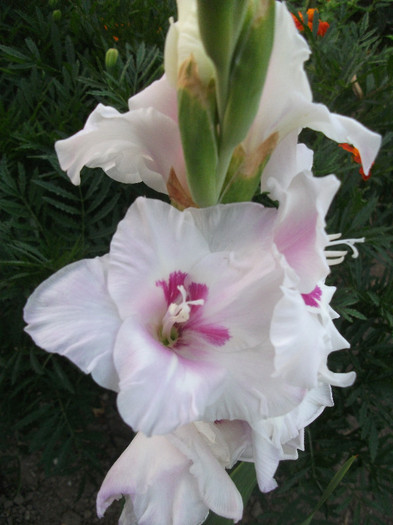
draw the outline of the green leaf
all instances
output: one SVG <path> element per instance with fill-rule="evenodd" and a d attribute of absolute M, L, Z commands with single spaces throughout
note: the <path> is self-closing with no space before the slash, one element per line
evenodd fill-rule
<path fill-rule="evenodd" d="M 301 525 L 309 525 L 313 518 L 315 513 L 318 511 L 331 495 L 337 487 L 348 471 L 357 457 L 357 455 L 353 455 L 355 456 L 350 457 L 333 477 L 324 491 L 317 505 L 310 515 L 308 516 L 306 520 L 301 523 Z"/>

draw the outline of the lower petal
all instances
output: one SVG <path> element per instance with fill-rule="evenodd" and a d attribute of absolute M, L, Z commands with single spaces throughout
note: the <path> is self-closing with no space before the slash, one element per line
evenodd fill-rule
<path fill-rule="evenodd" d="M 170 348 L 166 347 L 160 342 L 142 325 L 135 318 L 127 318 L 121 327 L 115 345 L 114 362 L 120 378 L 120 391 L 118 397 L 118 408 L 124 420 L 136 430 L 141 430 L 147 435 L 168 433 L 180 426 L 202 418 L 208 405 L 214 402 L 221 393 L 221 387 L 225 371 L 208 360 L 196 360 L 183 358 Z"/>

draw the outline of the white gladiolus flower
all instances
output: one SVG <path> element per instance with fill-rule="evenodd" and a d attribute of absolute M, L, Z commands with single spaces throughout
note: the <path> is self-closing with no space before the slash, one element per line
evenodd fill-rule
<path fill-rule="evenodd" d="M 76 262 L 62 269 L 39 286 L 30 298 L 25 309 L 26 330 L 40 346 L 48 351 L 65 355 L 102 385 L 118 392 L 118 406 L 123 419 L 131 426 L 147 435 L 167 433 L 182 425 L 198 420 L 241 419 L 248 421 L 283 415 L 299 404 L 309 389 L 317 386 L 319 370 L 331 350 L 326 345 L 325 326 L 317 321 L 301 295 L 311 293 L 329 272 L 324 250 L 330 241 L 323 230 L 325 213 L 338 184 L 333 176 L 315 180 L 309 173 L 300 173 L 292 182 L 286 200 L 280 209 L 267 209 L 255 203 L 242 203 L 180 211 L 162 202 L 140 198 L 130 208 L 114 236 L 108 256 Z"/>

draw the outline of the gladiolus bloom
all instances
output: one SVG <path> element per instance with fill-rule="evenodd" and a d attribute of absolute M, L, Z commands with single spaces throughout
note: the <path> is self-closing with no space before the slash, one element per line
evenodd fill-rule
<path fill-rule="evenodd" d="M 330 241 L 324 231 L 324 216 L 339 183 L 333 176 L 317 179 L 306 173 L 300 173 L 293 180 L 279 210 L 263 207 L 254 203 L 242 203 L 179 211 L 163 202 L 140 198 L 130 208 L 114 235 L 108 255 L 74 263 L 62 269 L 40 285 L 30 298 L 25 309 L 26 330 L 40 346 L 48 351 L 65 355 L 102 385 L 118 392 L 118 407 L 123 419 L 131 426 L 147 435 L 168 433 L 180 426 L 199 420 L 242 419 L 251 423 L 262 418 L 280 416 L 300 404 L 308 389 L 317 385 L 319 372 L 332 348 L 326 342 L 326 328 L 310 310 L 302 295 L 311 293 L 329 271 L 324 250 Z"/>

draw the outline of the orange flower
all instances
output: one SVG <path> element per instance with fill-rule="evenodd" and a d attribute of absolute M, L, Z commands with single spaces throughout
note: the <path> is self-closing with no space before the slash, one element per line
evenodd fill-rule
<path fill-rule="evenodd" d="M 113 40 L 116 42 L 120 41 L 119 40 L 119 37 L 112 35 Z M 105 23 L 104 25 L 104 29 L 108 31 L 108 27 Z M 118 24 L 116 24 L 114 25 L 118 27 Z M 123 23 L 122 25 L 124 25 Z"/>
<path fill-rule="evenodd" d="M 294 21 L 296 26 L 299 31 L 304 31 L 304 19 L 303 15 L 299 10 L 298 17 L 292 14 Z M 329 27 L 329 23 L 324 21 L 319 20 L 317 35 L 321 36 L 325 35 Z M 307 19 L 308 23 L 307 24 L 310 30 L 312 30 L 313 26 L 314 13 L 319 11 L 315 8 L 311 8 L 307 10 Z"/>
<path fill-rule="evenodd" d="M 346 143 L 341 143 L 343 144 L 337 144 L 343 149 L 351 153 L 353 162 L 357 163 L 358 164 L 362 165 L 361 157 L 359 152 L 357 148 Z M 369 179 L 371 175 L 371 168 L 370 170 L 368 174 L 369 175 L 366 175 L 362 167 L 363 166 L 360 166 L 359 172 L 361 175 L 363 180 L 365 180 L 365 181 Z"/>

